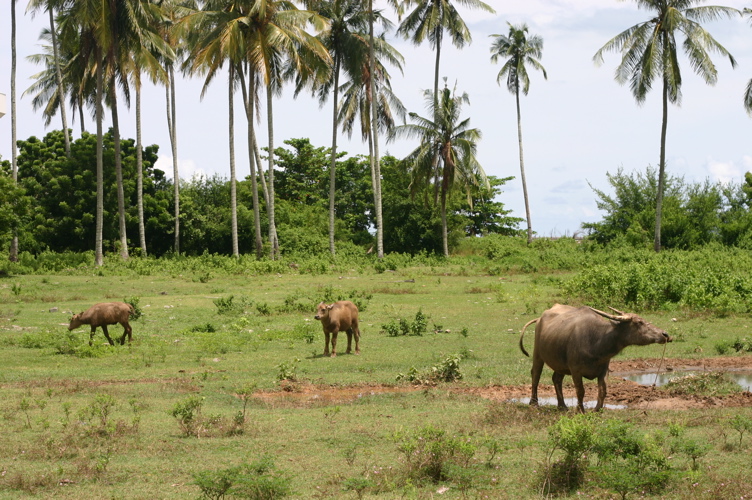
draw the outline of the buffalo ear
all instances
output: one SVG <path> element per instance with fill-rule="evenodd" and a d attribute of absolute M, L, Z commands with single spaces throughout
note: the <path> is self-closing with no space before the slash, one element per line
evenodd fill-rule
<path fill-rule="evenodd" d="M 331 310 L 334 306 L 334 304 L 330 304 L 326 306 L 327 311 L 328 310 Z"/>

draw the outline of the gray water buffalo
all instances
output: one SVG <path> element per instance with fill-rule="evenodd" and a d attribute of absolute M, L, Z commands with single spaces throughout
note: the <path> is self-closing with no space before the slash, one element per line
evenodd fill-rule
<path fill-rule="evenodd" d="M 325 337 L 325 343 L 324 356 L 329 355 L 329 351 L 330 335 L 331 335 L 331 356 L 336 357 L 336 347 L 338 332 L 343 331 L 347 332 L 347 348 L 346 353 L 350 354 L 353 335 L 355 339 L 355 354 L 360 354 L 359 346 L 360 330 L 359 332 L 358 310 L 357 306 L 349 301 L 338 301 L 332 304 L 326 304 L 322 302 L 318 304 L 315 319 L 321 321 Z"/>
<path fill-rule="evenodd" d="M 77 328 L 85 324 L 90 325 L 91 329 L 89 345 L 92 345 L 94 333 L 97 327 L 101 327 L 106 338 L 110 345 L 115 345 L 109 334 L 106 326 L 120 323 L 124 329 L 123 335 L 120 340 L 120 345 L 124 344 L 126 336 L 132 341 L 132 329 L 129 323 L 130 316 L 135 312 L 133 307 L 129 304 L 121 302 L 98 303 L 85 311 L 75 315 L 71 319 L 68 327 L 69 331 Z"/>
<path fill-rule="evenodd" d="M 523 344 L 525 330 L 529 325 L 536 323 L 533 354 L 531 405 L 538 405 L 537 390 L 544 363 L 554 371 L 552 379 L 556 390 L 558 407 L 566 410 L 561 383 L 565 375 L 571 375 L 576 389 L 578 409 L 583 412 L 584 388 L 582 378 L 598 379 L 598 397 L 595 410 L 600 410 L 603 406 L 607 391 L 605 378 L 608 372 L 610 360 L 627 346 L 671 342 L 667 333 L 634 314 L 613 310 L 619 314 L 613 315 L 588 307 L 576 307 L 557 304 L 523 326 L 519 344 L 521 351 L 528 356 Z"/>

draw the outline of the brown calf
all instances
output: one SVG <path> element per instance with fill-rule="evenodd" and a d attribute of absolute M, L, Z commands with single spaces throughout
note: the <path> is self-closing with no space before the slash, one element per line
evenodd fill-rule
<path fill-rule="evenodd" d="M 317 307 L 317 312 L 314 319 L 321 321 L 325 337 L 325 341 L 324 356 L 329 355 L 329 351 L 330 335 L 331 335 L 331 356 L 336 357 L 336 345 L 338 332 L 343 331 L 347 332 L 347 348 L 346 353 L 350 354 L 353 335 L 355 338 L 355 354 L 360 354 L 359 345 L 359 341 L 360 335 L 358 317 L 358 308 L 351 301 L 339 301 L 332 304 L 326 304 L 322 301 Z"/>
<path fill-rule="evenodd" d="M 96 304 L 84 312 L 79 313 L 72 317 L 68 329 L 72 330 L 86 324 L 91 326 L 90 340 L 88 345 L 92 345 L 94 333 L 97 327 L 101 327 L 106 338 L 111 345 L 115 344 L 109 335 L 107 326 L 119 323 L 123 326 L 124 332 L 119 344 L 124 345 L 126 334 L 131 342 L 132 340 L 132 329 L 129 323 L 130 316 L 135 312 L 131 305 L 121 302 L 109 302 Z"/>

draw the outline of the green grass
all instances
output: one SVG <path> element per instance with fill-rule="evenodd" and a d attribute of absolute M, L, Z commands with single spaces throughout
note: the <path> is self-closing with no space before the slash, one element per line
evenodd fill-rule
<path fill-rule="evenodd" d="M 211 279 L 195 279 L 199 271 L 170 270 L 159 276 L 91 272 L 74 275 L 17 275 L 0 279 L 0 420 L 6 429 L 0 436 L 0 498 L 199 498 L 201 493 L 193 478 L 197 473 L 227 469 L 271 456 L 278 471 L 291 477 L 292 498 L 358 498 L 354 486 L 362 485 L 364 498 L 430 498 L 446 486 L 445 498 L 536 498 L 539 490 L 539 475 L 549 450 L 547 429 L 562 415 L 550 408 L 536 409 L 457 394 L 451 388 L 529 384 L 530 361 L 518 350 L 519 328 L 555 302 L 577 303 L 562 296 L 561 284 L 573 275 L 567 272 L 489 275 L 483 265 L 407 267 L 390 272 L 339 269 L 332 275 L 211 273 Z M 687 435 L 712 445 L 695 472 L 681 453 L 671 462 L 678 472 L 672 487 L 660 494 L 666 498 L 724 498 L 751 494 L 738 472 L 749 467 L 750 436 L 740 441 L 728 422 L 737 414 L 752 418 L 752 409 L 685 411 L 611 411 L 607 416 L 629 421 L 645 432 L 662 431 L 668 421 L 684 422 Z M 741 314 L 722 317 L 678 309 L 638 312 L 677 338 L 665 351 L 668 358 L 698 358 L 716 355 L 715 344 L 744 335 L 751 318 Z M 475 446 L 474 457 L 439 484 L 406 477 L 406 458 L 399 450 L 400 437 L 413 435 L 429 425 Z M 331 295 L 368 297 L 361 315 L 361 354 L 324 358 L 322 328 L 313 318 L 315 304 Z M 88 349 L 88 326 L 68 334 L 68 318 L 96 302 L 138 297 L 143 316 L 133 323 L 133 345 L 110 347 L 98 330 L 93 349 Z M 231 423 L 245 405 L 238 393 L 250 385 L 264 391 L 295 390 L 303 384 L 357 386 L 355 401 L 303 400 L 293 392 L 272 400 L 250 399 L 241 433 Z M 452 355 L 461 355 L 462 380 L 436 387 L 371 394 L 368 387 L 376 384 L 412 387 L 395 379 L 412 368 L 424 372 Z M 171 411 L 189 396 L 204 397 L 200 415 L 205 429 L 197 437 L 185 437 Z M 419 310 L 429 318 L 424 335 L 387 336 L 381 326 L 402 319 L 412 321 Z M 662 346 L 629 347 L 619 358 L 662 356 Z M 282 366 L 295 367 L 297 382 L 279 383 Z M 231 296 L 236 307 L 220 314 L 215 301 Z M 109 396 L 114 402 L 105 418 L 92 412 Z M 587 486 L 588 495 L 608 495 L 595 484 Z M 338 351 L 343 354 L 347 336 L 339 335 Z M 489 443 L 494 443 L 500 451 L 490 460 Z M 122 334 L 121 326 L 109 327 L 114 339 Z M 530 330 L 525 345 L 532 348 Z"/>

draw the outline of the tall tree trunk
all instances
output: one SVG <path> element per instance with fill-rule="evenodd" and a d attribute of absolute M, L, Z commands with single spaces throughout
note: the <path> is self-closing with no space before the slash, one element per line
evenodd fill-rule
<path fill-rule="evenodd" d="M 376 81 L 375 70 L 375 52 L 374 21 L 373 0 L 369 0 L 369 10 L 370 14 L 369 31 L 370 42 L 369 47 L 369 69 L 370 75 L 369 84 L 369 88 L 371 112 L 371 132 L 373 144 L 373 153 L 371 156 L 371 167 L 375 183 L 373 187 L 374 191 L 374 195 L 376 218 L 377 256 L 380 260 L 384 257 L 383 240 L 383 225 L 380 164 L 378 144 L 378 114 Z"/>
<path fill-rule="evenodd" d="M 447 215 L 446 217 L 446 197 L 447 195 L 446 190 L 442 189 L 441 194 L 441 200 L 440 205 L 442 228 L 442 238 L 443 252 L 445 257 L 449 257 L 448 242 Z"/>
<path fill-rule="evenodd" d="M 136 97 L 136 152 L 137 174 L 137 194 L 138 216 L 139 239 L 142 257 L 147 257 L 147 252 L 144 217 L 143 196 L 143 161 L 141 119 L 141 88 L 140 83 L 135 87 Z"/>
<path fill-rule="evenodd" d="M 229 138 L 230 172 L 231 219 L 232 247 L 233 256 L 239 257 L 238 238 L 237 203 L 236 176 L 234 139 L 234 66 L 231 61 L 229 68 L 229 87 L 228 91 L 229 111 Z"/>
<path fill-rule="evenodd" d="M 51 36 L 52 40 L 54 63 L 55 63 L 57 91 L 60 107 L 66 156 L 68 159 L 71 156 L 69 130 L 67 120 L 67 113 L 65 103 L 65 95 L 63 87 L 62 74 L 59 61 L 56 30 L 54 20 L 53 8 L 48 6 Z"/>
<path fill-rule="evenodd" d="M 256 173 L 256 169 L 262 170 L 261 162 L 257 160 L 255 153 L 254 110 L 255 82 L 254 75 L 249 71 L 248 91 L 246 87 L 242 70 L 240 74 L 244 105 L 245 112 L 247 120 L 247 139 L 251 181 L 252 185 L 252 196 L 254 219 L 255 251 L 257 259 L 261 258 L 263 254 L 263 245 L 260 221 L 260 210 L 258 192 L 258 182 Z"/>
<path fill-rule="evenodd" d="M 100 51 L 96 49 L 96 95 L 95 99 L 96 103 L 96 124 L 97 134 L 96 157 L 96 203 L 95 226 L 95 262 L 96 266 L 102 266 L 104 262 L 103 259 L 103 147 L 103 128 L 102 124 L 103 118 L 103 63 Z"/>
<path fill-rule="evenodd" d="M 272 82 L 267 83 L 267 116 L 269 149 L 268 166 L 268 176 L 269 202 L 267 206 L 269 221 L 270 255 L 272 260 L 276 259 L 279 255 L 279 243 L 277 239 L 275 216 L 275 202 L 274 179 L 274 159 L 273 110 L 273 99 Z"/>
<path fill-rule="evenodd" d="M 333 105 L 332 122 L 332 142 L 330 168 L 329 203 L 329 245 L 332 256 L 336 255 L 335 242 L 335 205 L 336 173 L 337 143 L 337 114 L 340 56 L 336 54 L 335 58 L 333 71 L 334 75 Z"/>
<path fill-rule="evenodd" d="M 119 123 L 117 100 L 117 87 L 114 72 L 110 82 L 112 97 L 112 120 L 113 124 L 114 158 L 116 174 L 118 211 L 120 246 L 120 255 L 123 260 L 129 259 L 128 247 L 128 243 L 126 231 L 125 204 L 124 195 L 122 165 L 121 144 L 120 138 Z"/>
<path fill-rule="evenodd" d="M 520 107 L 519 90 L 515 91 L 517 116 L 518 139 L 519 155 L 521 175 L 527 223 L 528 227 L 527 234 L 527 240 L 528 244 L 532 244 L 532 229 L 530 209 L 524 164 L 523 145 L 521 122 L 521 114 Z"/>
<path fill-rule="evenodd" d="M 171 144 L 173 161 L 174 204 L 174 253 L 180 254 L 180 211 L 179 188 L 179 173 L 177 151 L 176 112 L 175 108 L 176 104 L 174 76 L 174 69 L 171 63 L 167 69 L 168 74 L 167 95 L 167 106 L 168 126 Z"/>
<path fill-rule="evenodd" d="M 15 8 L 16 0 L 11 0 L 10 4 L 11 8 L 11 83 L 11 115 L 12 143 L 11 147 L 12 177 L 15 184 L 18 179 L 17 146 L 16 91 L 16 65 L 17 61 L 16 48 L 16 23 Z M 18 240 L 17 231 L 14 231 L 9 251 L 9 260 L 12 262 L 18 262 Z"/>
<path fill-rule="evenodd" d="M 80 121 L 80 127 L 81 135 L 82 137 L 85 132 L 84 114 L 83 107 L 83 103 L 80 103 L 78 109 Z"/>
<path fill-rule="evenodd" d="M 438 104 L 439 77 L 440 71 L 440 63 L 441 49 L 443 34 L 443 30 L 440 26 L 437 28 L 436 39 L 436 50 L 435 63 L 434 86 L 434 102 Z"/>
<path fill-rule="evenodd" d="M 661 232 L 662 210 L 663 199 L 665 183 L 666 153 L 666 140 L 668 112 L 668 86 L 665 76 L 663 82 L 662 109 L 662 118 L 661 137 L 660 150 L 659 175 L 656 202 L 656 218 L 654 242 L 654 248 L 655 252 L 660 252 L 661 248 Z"/>

